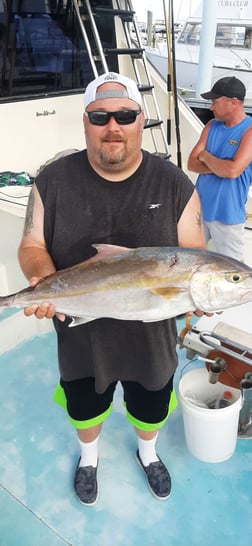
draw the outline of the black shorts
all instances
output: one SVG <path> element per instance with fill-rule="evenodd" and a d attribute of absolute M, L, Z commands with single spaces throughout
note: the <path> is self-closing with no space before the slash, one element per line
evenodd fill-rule
<path fill-rule="evenodd" d="M 61 378 L 61 385 L 64 391 L 66 399 L 66 407 L 71 420 L 76 428 L 87 428 L 104 420 L 110 412 L 112 405 L 114 393 L 117 382 L 112 383 L 103 394 L 98 394 L 95 390 L 95 381 L 93 377 L 71 381 L 63 381 Z M 146 430 L 151 430 L 152 425 L 161 426 L 168 415 L 170 399 L 173 391 L 173 376 L 166 385 L 161 390 L 151 391 L 146 389 L 138 383 L 131 381 L 121 381 L 123 390 L 128 419 L 133 425 Z"/>

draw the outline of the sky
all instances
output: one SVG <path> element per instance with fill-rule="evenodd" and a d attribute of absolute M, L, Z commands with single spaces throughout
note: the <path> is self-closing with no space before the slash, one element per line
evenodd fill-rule
<path fill-rule="evenodd" d="M 153 12 L 153 19 L 164 19 L 164 3 L 165 5 L 165 9 L 168 10 L 169 0 L 146 0 L 146 2 L 142 2 L 141 0 L 133 0 L 133 5 L 136 12 L 137 18 L 139 22 L 143 22 L 147 20 L 147 12 L 148 10 Z M 193 11 L 199 6 L 201 0 L 173 0 L 174 21 L 186 19 L 188 16 L 193 15 Z"/>

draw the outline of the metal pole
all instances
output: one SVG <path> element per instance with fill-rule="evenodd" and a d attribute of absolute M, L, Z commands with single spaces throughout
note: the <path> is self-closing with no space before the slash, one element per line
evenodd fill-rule
<path fill-rule="evenodd" d="M 152 45 L 153 35 L 153 12 L 151 11 L 147 11 L 147 45 L 150 46 Z"/>
<path fill-rule="evenodd" d="M 214 53 L 216 30 L 217 6 L 219 0 L 203 0 L 202 10 L 202 21 L 200 37 L 199 58 L 196 85 L 196 95 L 200 96 L 201 93 L 210 89 L 212 80 L 212 72 Z"/>
<path fill-rule="evenodd" d="M 176 69 L 175 44 L 174 21 L 173 0 L 169 0 L 170 25 L 171 30 L 169 33 L 167 18 L 166 16 L 166 24 L 169 37 L 171 33 L 171 45 L 167 43 L 167 49 L 172 49 L 172 61 L 170 70 L 171 78 L 171 87 L 173 95 L 174 104 L 175 126 L 177 145 L 177 164 L 179 168 L 182 168 L 181 140 L 180 132 L 180 128 L 179 111 L 177 90 Z M 165 0 L 163 0 L 164 6 L 165 11 Z"/>

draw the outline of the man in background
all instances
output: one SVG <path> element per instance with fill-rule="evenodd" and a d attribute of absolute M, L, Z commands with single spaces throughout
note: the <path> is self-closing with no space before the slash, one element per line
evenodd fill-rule
<path fill-rule="evenodd" d="M 191 152 L 188 161 L 188 169 L 200 174 L 197 179 L 196 186 L 201 202 L 206 242 L 212 239 L 216 251 L 243 261 L 244 231 L 246 216 L 245 206 L 248 196 L 249 187 L 252 181 L 252 118 L 244 112 L 244 100 L 246 92 L 244 84 L 235 77 L 225 77 L 217 81 L 209 92 L 201 94 L 202 98 L 212 100 L 211 108 L 215 119 L 209 121 L 204 128 L 198 141 Z"/>

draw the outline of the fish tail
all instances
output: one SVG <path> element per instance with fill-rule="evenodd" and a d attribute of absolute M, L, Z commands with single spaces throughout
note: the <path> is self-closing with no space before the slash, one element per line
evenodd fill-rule
<path fill-rule="evenodd" d="M 0 296 L 0 307 L 9 307 L 13 305 L 13 297 L 11 296 Z"/>

